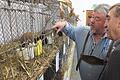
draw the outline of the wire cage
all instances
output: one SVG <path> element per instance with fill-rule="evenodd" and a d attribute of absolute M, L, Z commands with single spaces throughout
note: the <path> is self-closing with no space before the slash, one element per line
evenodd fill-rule
<path fill-rule="evenodd" d="M 56 21 L 61 19 L 60 16 L 60 11 L 59 2 L 56 0 L 0 0 L 0 80 L 34 80 L 44 73 L 47 68 L 53 64 L 51 63 L 55 56 L 55 55 L 61 46 L 62 45 L 67 41 L 67 37 L 64 36 L 60 37 L 60 36 L 54 33 L 56 32 L 50 28 L 55 24 Z"/>
<path fill-rule="evenodd" d="M 0 6 L 1 7 L 0 12 L 0 21 L 1 25 L 0 26 L 1 36 L 0 36 L 1 38 L 0 43 L 5 43 L 11 40 L 15 40 L 14 39 L 19 37 L 24 34 L 22 33 L 31 32 L 39 32 L 43 30 L 41 29 L 46 29 L 44 28 L 49 27 L 47 26 L 48 24 L 50 28 L 52 26 L 51 22 L 55 19 L 56 16 L 57 18 L 58 5 L 56 4 L 51 4 L 52 7 L 50 9 L 49 7 L 42 4 L 35 4 L 19 1 L 10 1 L 9 3 L 6 1 L 1 1 Z M 29 1 L 31 2 L 31 0 L 28 0 Z M 26 1 L 28 1 L 26 0 L 24 0 Z"/>
<path fill-rule="evenodd" d="M 0 71 L 0 80 L 7 80 L 5 79 L 11 80 L 15 79 L 16 80 L 24 80 L 31 79 L 33 80 L 37 78 L 39 76 L 37 75 L 43 74 L 43 73 L 48 66 L 50 66 L 50 62 L 55 55 L 54 53 L 57 51 L 57 47 L 55 46 L 44 45 L 47 44 L 45 40 L 47 36 L 53 32 L 51 29 L 52 25 L 53 25 L 55 20 L 60 18 L 58 16 L 59 9 L 59 5 L 57 1 L 55 0 L 12 0 L 1 0 L 0 3 Z M 45 54 L 40 56 L 34 57 L 33 54 L 31 58 L 28 53 L 29 53 L 33 52 L 33 48 L 37 46 L 35 44 L 34 46 L 32 43 L 37 41 L 37 40 L 41 39 L 42 41 L 43 48 L 42 53 L 44 53 Z M 48 29 L 49 34 L 45 34 L 47 33 L 46 30 Z M 30 43 L 32 44 L 31 46 L 30 46 L 29 42 Z M 47 54 L 50 52 L 51 52 L 51 54 Z M 23 49 L 23 45 L 24 43 L 24 47 Z M 51 50 L 49 49 L 50 47 L 51 49 Z M 55 3 L 57 4 L 52 4 Z"/>

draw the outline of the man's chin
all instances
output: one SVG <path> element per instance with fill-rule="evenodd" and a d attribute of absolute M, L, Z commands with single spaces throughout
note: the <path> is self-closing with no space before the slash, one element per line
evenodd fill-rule
<path fill-rule="evenodd" d="M 107 37 L 112 40 L 112 37 L 108 34 L 107 33 Z"/>
<path fill-rule="evenodd" d="M 107 31 L 107 36 L 110 40 L 111 38 L 110 33 Z"/>

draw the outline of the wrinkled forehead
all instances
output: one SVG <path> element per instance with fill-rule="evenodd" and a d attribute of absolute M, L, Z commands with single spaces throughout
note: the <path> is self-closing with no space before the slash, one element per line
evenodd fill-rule
<path fill-rule="evenodd" d="M 100 12 L 93 12 L 92 15 L 94 17 L 106 17 L 106 15 L 104 13 Z"/>
<path fill-rule="evenodd" d="M 115 8 L 112 8 L 108 13 L 107 15 L 110 17 L 113 16 L 115 16 Z"/>
<path fill-rule="evenodd" d="M 113 10 L 110 10 L 107 15 L 107 17 L 111 16 L 113 14 L 112 11 Z"/>
<path fill-rule="evenodd" d="M 120 3 L 118 3 L 114 5 L 109 9 L 109 11 L 113 10 L 114 12 L 114 16 L 116 17 L 120 17 Z"/>

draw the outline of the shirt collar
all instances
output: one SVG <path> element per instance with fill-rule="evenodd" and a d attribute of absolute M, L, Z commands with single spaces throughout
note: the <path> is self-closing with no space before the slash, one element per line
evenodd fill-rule
<path fill-rule="evenodd" d="M 104 33 L 104 36 L 101 38 L 107 38 L 107 33 Z"/>
<path fill-rule="evenodd" d="M 116 42 L 115 40 L 114 47 L 118 47 L 116 46 L 120 45 L 120 40 L 119 38 Z"/>
<path fill-rule="evenodd" d="M 102 39 L 107 38 L 107 33 L 104 33 L 103 37 L 100 38 Z M 90 36 L 93 36 L 94 34 L 94 33 L 90 31 Z"/>

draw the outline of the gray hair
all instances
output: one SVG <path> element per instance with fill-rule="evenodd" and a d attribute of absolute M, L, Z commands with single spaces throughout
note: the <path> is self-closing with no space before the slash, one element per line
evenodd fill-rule
<path fill-rule="evenodd" d="M 118 3 L 114 5 L 110 8 L 110 10 L 114 8 L 115 8 L 115 12 L 114 13 L 116 17 L 119 17 L 120 15 L 120 3 Z"/>
<path fill-rule="evenodd" d="M 99 4 L 94 10 L 94 12 L 104 13 L 106 16 L 109 11 L 110 7 L 108 4 Z"/>

